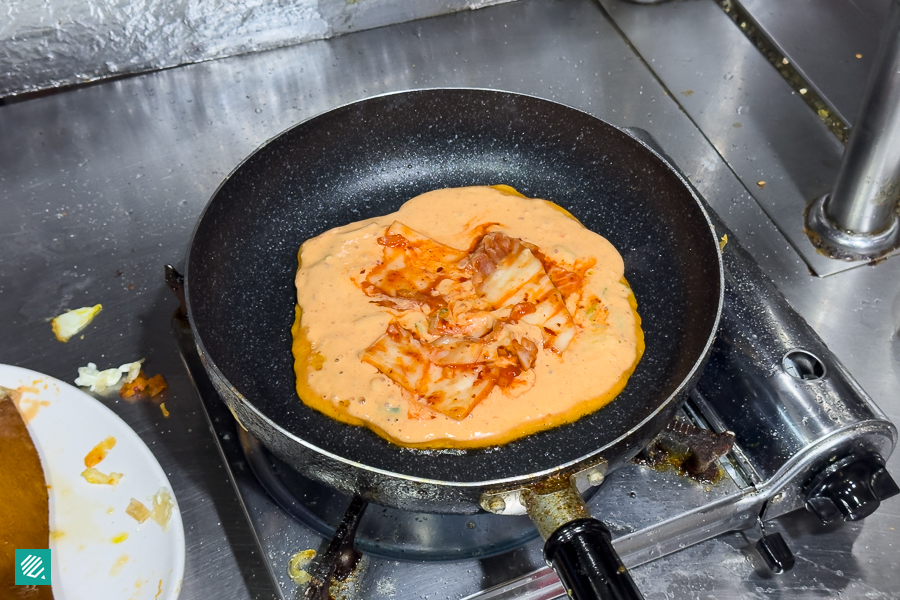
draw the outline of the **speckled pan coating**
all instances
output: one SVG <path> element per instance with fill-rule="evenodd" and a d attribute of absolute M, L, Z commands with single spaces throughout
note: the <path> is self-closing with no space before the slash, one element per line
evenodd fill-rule
<path fill-rule="evenodd" d="M 362 486 L 366 494 L 378 498 L 378 490 L 369 490 L 359 469 L 434 480 L 452 487 L 527 477 L 598 454 L 613 464 L 634 453 L 661 428 L 682 399 L 685 386 L 704 360 L 717 324 L 722 291 L 719 250 L 705 213 L 684 182 L 654 153 L 625 133 L 585 113 L 544 100 L 501 92 L 456 89 L 416 91 L 377 97 L 336 109 L 291 128 L 260 148 L 232 173 L 211 199 L 195 231 L 186 268 L 188 306 L 192 327 L 208 369 L 229 403 L 250 422 L 249 426 L 277 452 L 303 468 L 312 452 L 322 451 L 309 468 L 344 490 Z M 415 195 L 440 187 L 509 184 L 528 196 L 553 200 L 613 243 L 624 257 L 627 277 L 637 297 L 648 350 L 625 390 L 611 405 L 575 423 L 484 451 L 424 452 L 398 448 L 363 428 L 341 424 L 303 405 L 295 395 L 290 332 L 295 301 L 294 279 L 298 249 L 304 240 L 335 226 L 391 212 Z"/>

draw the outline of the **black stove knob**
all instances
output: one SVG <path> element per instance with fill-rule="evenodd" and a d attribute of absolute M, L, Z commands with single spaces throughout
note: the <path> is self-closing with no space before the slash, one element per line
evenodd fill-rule
<path fill-rule="evenodd" d="M 820 518 L 823 523 L 828 523 L 840 517 L 849 521 L 861 520 L 869 515 L 879 507 L 881 501 L 900 493 L 900 489 L 887 471 L 882 457 L 876 453 L 863 455 L 852 455 L 829 466 L 813 479 L 808 488 L 806 507 Z"/>

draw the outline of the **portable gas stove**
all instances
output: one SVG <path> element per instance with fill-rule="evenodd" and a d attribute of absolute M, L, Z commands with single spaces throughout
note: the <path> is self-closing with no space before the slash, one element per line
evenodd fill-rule
<path fill-rule="evenodd" d="M 719 334 L 707 367 L 678 417 L 643 454 L 644 458 L 666 451 L 683 457 L 705 457 L 706 476 L 699 479 L 638 462 L 618 470 L 587 492 L 591 512 L 612 528 L 615 548 L 629 568 L 640 565 L 727 532 L 753 529 L 758 554 L 775 574 L 792 568 L 795 558 L 779 533 L 766 533 L 764 522 L 804 507 L 826 522 L 863 519 L 877 509 L 881 501 L 900 492 L 884 465 L 896 442 L 897 431 L 804 320 L 794 310 L 714 214 L 713 221 L 725 244 L 725 304 Z M 320 564 L 304 567 L 318 576 L 325 573 L 351 574 L 331 590 L 366 598 L 421 598 L 418 581 L 439 580 L 451 569 L 445 590 L 448 597 L 493 598 L 554 598 L 565 594 L 554 572 L 543 565 L 537 531 L 527 516 L 477 515 L 433 515 L 365 505 L 301 475 L 276 458 L 238 424 L 217 395 L 202 366 L 186 318 L 178 313 L 172 323 L 184 361 L 191 374 L 270 574 L 282 598 L 295 598 L 303 588 L 289 574 L 291 560 L 303 550 L 317 550 Z M 182 278 L 167 266 L 167 283 L 181 296 Z M 659 145 L 642 130 L 631 130 L 632 134 L 658 149 Z M 699 445 L 682 434 L 701 431 Z M 704 440 L 718 442 L 720 449 L 704 447 Z M 353 546 L 363 554 L 354 558 Z"/>
<path fill-rule="evenodd" d="M 322 555 L 350 500 L 316 490 L 296 476 L 282 483 L 302 496 L 281 506 L 254 475 L 232 417 L 207 381 L 184 326 L 174 328 L 191 372 L 184 371 L 166 323 L 175 304 L 157 269 L 165 262 L 181 265 L 192 226 L 223 177 L 260 144 L 293 124 L 340 105 L 375 95 L 426 87 L 476 87 L 528 94 L 566 104 L 618 125 L 632 124 L 651 130 L 799 313 L 804 316 L 896 424 L 900 422 L 900 263 L 895 256 L 874 266 L 831 260 L 817 253 L 802 230 L 806 203 L 832 189 L 845 147 L 821 120 L 823 107 L 853 127 L 891 0 L 791 2 L 693 0 L 645 6 L 623 0 L 518 1 L 175 68 L 0 100 L 0 180 L 3 184 L 0 275 L 1 361 L 70 381 L 87 361 L 112 366 L 146 357 L 148 372 L 166 376 L 168 418 L 153 404 L 96 396 L 131 426 L 153 452 L 172 484 L 185 525 L 186 564 L 181 597 L 243 600 L 298 596 L 286 568 L 296 551 L 313 548 Z M 863 521 L 823 525 L 806 509 L 772 517 L 803 505 L 809 493 L 799 488 L 834 457 L 843 458 L 854 445 L 888 456 L 895 432 L 804 324 L 737 248 L 731 234 L 725 252 L 729 270 L 728 297 L 719 343 L 688 411 L 713 429 L 737 433 L 736 449 L 718 463 L 727 475 L 708 485 L 671 472 L 633 464 L 610 475 L 590 501 L 591 509 L 614 529 L 620 550 L 647 599 L 897 598 L 900 503 L 896 497 Z M 480 515 L 471 519 L 399 514 L 369 506 L 357 532 L 364 559 L 355 581 L 364 598 L 460 598 L 506 584 L 494 596 L 549 597 L 560 594 L 531 526 L 512 517 Z M 33 67 L 67 68 L 66 48 L 90 54 L 56 35 L 81 24 L 61 22 L 9 43 L 46 53 Z M 774 576 L 756 555 L 760 513 L 767 533 L 782 532 L 796 558 L 794 570 Z M 46 321 L 65 310 L 102 302 L 104 311 L 80 337 L 61 345 Z M 494 4 L 490 2 L 309 2 L 374 17 L 381 7 Z M 766 33 L 783 54 L 763 53 L 747 33 Z M 279 32 L 297 33 L 283 21 L 286 3 L 268 3 Z M 146 40 L 159 47 L 158 19 L 144 20 Z M 791 65 L 805 78 L 789 84 L 781 74 Z M 272 38 L 241 28 L 257 47 Z M 18 75 L 27 72 L 23 53 L 12 53 Z M 226 8 L 257 14 L 256 7 L 237 1 Z M 103 68 L 132 64 L 101 56 Z M 887 464 L 896 478 L 900 453 Z M 721 9 L 746 8 L 737 19 Z M 126 43 L 137 54 L 150 46 Z M 218 20 L 223 5 L 209 3 Z"/>

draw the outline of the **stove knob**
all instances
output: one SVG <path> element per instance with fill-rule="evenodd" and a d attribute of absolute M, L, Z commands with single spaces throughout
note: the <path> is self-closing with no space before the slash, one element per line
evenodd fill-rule
<path fill-rule="evenodd" d="M 823 523 L 828 523 L 840 517 L 849 521 L 861 520 L 869 515 L 879 507 L 881 501 L 900 493 L 900 489 L 885 468 L 884 460 L 877 453 L 864 455 L 852 455 L 829 466 L 813 479 L 808 488 L 806 507 L 820 518 Z"/>

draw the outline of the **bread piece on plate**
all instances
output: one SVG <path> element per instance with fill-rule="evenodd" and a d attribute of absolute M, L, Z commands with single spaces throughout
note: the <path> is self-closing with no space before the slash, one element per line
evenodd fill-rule
<path fill-rule="evenodd" d="M 49 547 L 49 522 L 48 491 L 39 456 L 25 424 L 12 399 L 13 392 L 0 387 L 0 598 L 15 600 L 39 600 L 52 599 L 51 586 L 15 586 L 14 558 L 16 549 L 44 549 Z"/>

